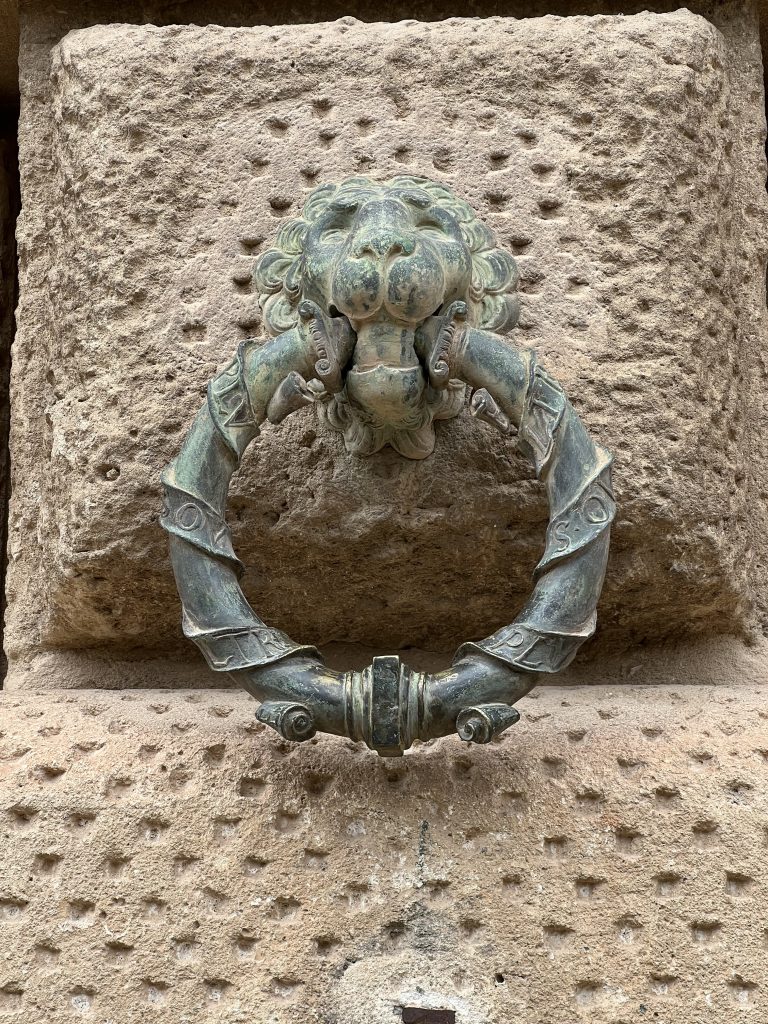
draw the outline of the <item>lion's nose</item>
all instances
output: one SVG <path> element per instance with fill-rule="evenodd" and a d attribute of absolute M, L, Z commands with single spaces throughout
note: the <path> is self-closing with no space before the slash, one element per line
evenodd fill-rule
<path fill-rule="evenodd" d="M 408 256 L 414 252 L 415 244 L 413 239 L 405 235 L 385 233 L 368 236 L 360 240 L 354 248 L 354 255 L 359 258 L 367 256 L 379 259 L 403 255 Z"/>

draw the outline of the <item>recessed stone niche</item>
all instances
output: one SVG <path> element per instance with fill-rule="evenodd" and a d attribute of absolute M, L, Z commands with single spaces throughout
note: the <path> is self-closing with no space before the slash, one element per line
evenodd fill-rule
<path fill-rule="evenodd" d="M 159 470 L 176 454 L 210 378 L 244 338 L 259 333 L 260 317 L 250 278 L 255 259 L 316 184 L 359 172 L 382 177 L 410 172 L 443 180 L 476 207 L 520 264 L 522 315 L 509 343 L 535 347 L 543 364 L 561 381 L 595 438 L 614 451 L 619 514 L 593 655 L 674 637 L 750 633 L 756 621 L 754 593 L 765 577 L 765 430 L 757 411 L 766 373 L 759 358 L 766 212 L 759 53 L 756 41 L 735 57 L 719 31 L 701 16 L 676 14 L 361 24 L 350 18 L 331 24 L 273 28 L 102 26 L 71 33 L 53 50 L 48 115 L 26 101 L 21 118 L 22 186 L 29 197 L 20 225 L 21 291 L 13 386 L 14 493 L 11 512 L 8 632 L 12 686 L 141 683 L 143 668 L 115 671 L 118 660 L 155 658 L 151 679 L 183 678 L 196 657 L 180 637 L 178 601 L 160 527 Z M 542 550 L 548 508 L 531 471 L 510 444 L 467 415 L 439 426 L 436 453 L 422 464 L 388 453 L 357 460 L 306 411 L 263 433 L 233 485 L 229 512 L 237 551 L 248 567 L 243 587 L 263 617 L 303 642 L 442 654 L 511 620 L 530 587 L 530 574 Z"/>

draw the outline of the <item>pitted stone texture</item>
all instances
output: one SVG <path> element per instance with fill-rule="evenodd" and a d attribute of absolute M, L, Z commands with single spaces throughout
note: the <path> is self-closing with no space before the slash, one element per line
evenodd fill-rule
<path fill-rule="evenodd" d="M 523 305 L 521 325 L 510 341 L 532 345 L 569 392 L 595 437 L 615 451 L 619 517 L 601 618 L 602 650 L 679 634 L 745 630 L 763 552 L 762 511 L 748 503 L 762 485 L 762 465 L 747 466 L 751 445 L 762 446 L 754 396 L 766 377 L 756 366 L 762 317 L 764 198 L 759 50 L 746 16 L 738 53 L 704 18 L 682 14 L 363 25 L 355 22 L 273 29 L 109 27 L 70 33 L 54 51 L 51 84 L 55 122 L 50 137 L 42 129 L 35 78 L 22 119 L 22 167 L 27 201 L 21 227 L 22 286 L 14 411 L 15 494 L 12 512 L 9 646 L 17 677 L 24 657 L 50 647 L 182 650 L 175 590 L 159 528 L 159 470 L 178 450 L 207 382 L 243 337 L 260 331 L 257 303 L 249 282 L 255 258 L 315 184 L 359 171 L 383 177 L 407 171 L 443 179 L 474 205 L 520 262 Z M 306 412 L 263 434 L 233 487 L 230 516 L 238 552 L 249 567 L 244 588 L 264 618 L 303 641 L 448 651 L 511 620 L 528 591 L 548 515 L 543 497 L 510 444 L 467 416 L 440 426 L 436 455 L 419 465 L 389 453 L 356 460 Z"/>
<path fill-rule="evenodd" d="M 768 838 L 768 714 L 759 688 L 556 688 L 521 701 L 523 720 L 503 741 L 480 749 L 448 739 L 418 747 L 399 761 L 381 760 L 360 746 L 326 737 L 302 746 L 284 743 L 254 722 L 254 703 L 242 695 L 214 691 L 5 695 L 1 702 L 0 807 L 4 839 L 0 892 L 3 946 L 0 1007 L 6 1020 L 53 1024 L 79 1019 L 138 1021 L 324 1022 L 331 1024 L 392 1024 L 400 1004 L 454 1008 L 459 1024 L 663 1021 L 764 1021 L 768 1012 L 765 851 Z"/>

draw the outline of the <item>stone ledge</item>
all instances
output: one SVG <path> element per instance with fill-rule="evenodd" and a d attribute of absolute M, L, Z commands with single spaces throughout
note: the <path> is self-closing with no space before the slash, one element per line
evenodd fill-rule
<path fill-rule="evenodd" d="M 704 640 L 631 647 L 614 655 L 601 656 L 592 643 L 588 644 L 573 664 L 554 678 L 559 686 L 605 685 L 716 685 L 763 685 L 768 679 L 768 641 L 747 645 L 740 637 L 716 636 Z M 230 689 L 235 685 L 228 673 L 212 673 L 199 653 L 188 643 L 188 661 L 168 656 L 130 660 L 116 657 L 107 650 L 85 651 L 51 650 L 12 663 L 3 685 L 6 692 L 84 689 L 126 690 L 135 689 Z M 455 650 L 439 652 L 413 649 L 390 651 L 353 644 L 336 643 L 319 648 L 327 665 L 338 670 L 362 669 L 371 663 L 373 657 L 385 653 L 399 653 L 403 661 L 417 671 L 438 672 L 452 663 Z"/>
<path fill-rule="evenodd" d="M 77 1011 L 125 1023 L 152 1020 L 303 1021 L 391 1024 L 396 1005 L 453 1006 L 461 1023 L 530 1020 L 663 1021 L 766 1020 L 767 995 L 765 846 L 768 839 L 768 716 L 763 689 L 756 687 L 605 687 L 540 689 L 519 704 L 524 720 L 496 745 L 467 748 L 452 738 L 421 746 L 399 761 L 380 760 L 358 745 L 324 737 L 303 746 L 287 744 L 255 723 L 251 699 L 231 691 L 11 693 L 0 699 L 0 808 L 6 847 L 0 901 L 6 957 L 0 972 L 0 1007 L 9 1021 L 70 1022 Z"/>

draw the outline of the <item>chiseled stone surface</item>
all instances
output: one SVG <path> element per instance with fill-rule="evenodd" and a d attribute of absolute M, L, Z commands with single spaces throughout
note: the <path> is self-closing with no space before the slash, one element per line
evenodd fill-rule
<path fill-rule="evenodd" d="M 14 333 L 15 277 L 15 246 L 14 242 L 15 222 L 18 211 L 18 186 L 16 172 L 16 150 L 15 139 L 0 136 L 0 590 L 0 619 L 4 616 L 5 605 L 4 592 L 5 553 L 7 544 L 7 506 L 9 495 L 10 473 L 10 460 L 8 450 L 8 436 L 10 416 L 9 387 L 11 348 Z M 4 653 L 0 651 L 0 676 L 5 675 L 6 663 Z M 0 108 L 2 105 L 2 75 L 0 75 Z M 2 26 L 4 11 L 0 3 L 0 26 Z M 0 64 L 2 60 L 2 48 L 0 44 Z M 2 627 L 0 623 L 0 642 L 2 635 Z"/>
<path fill-rule="evenodd" d="M 259 314 L 249 278 L 256 256 L 316 183 L 359 171 L 379 176 L 412 171 L 445 180 L 478 209 L 520 262 L 523 313 L 514 341 L 536 347 L 544 364 L 561 380 L 596 438 L 614 450 L 620 510 L 595 653 L 685 633 L 746 631 L 763 558 L 759 405 L 765 205 L 759 46 L 746 12 L 738 48 L 699 15 L 678 14 L 362 25 L 349 18 L 331 25 L 248 29 L 112 26 L 70 33 L 53 52 L 50 82 L 25 75 L 21 138 L 24 209 L 20 228 L 21 296 L 14 374 L 14 496 L 11 514 L 8 645 L 14 682 L 40 650 L 98 648 L 111 659 L 132 649 L 183 652 L 177 600 L 160 529 L 158 471 L 176 453 L 209 379 L 243 337 L 259 332 Z M 440 425 L 436 455 L 419 465 L 389 453 L 356 460 L 306 412 L 264 433 L 233 486 L 230 515 L 238 552 L 249 567 L 244 588 L 265 618 L 302 640 L 447 651 L 510 620 L 527 592 L 548 514 L 540 491 L 508 443 L 468 416 Z"/>
<path fill-rule="evenodd" d="M 400 760 L 382 760 L 358 745 L 326 737 L 302 746 L 284 743 L 254 722 L 254 703 L 243 695 L 216 691 L 187 692 L 7 694 L 0 701 L 1 934 L 0 1012 L 9 1024 L 70 1024 L 74 1020 L 110 1021 L 393 1024 L 402 1005 L 454 1008 L 459 1024 L 670 1021 L 764 1021 L 768 1012 L 765 946 L 768 732 L 763 690 L 750 687 L 558 688 L 536 691 L 522 702 L 523 720 L 500 743 L 470 748 L 451 738 L 418 747 Z"/>

